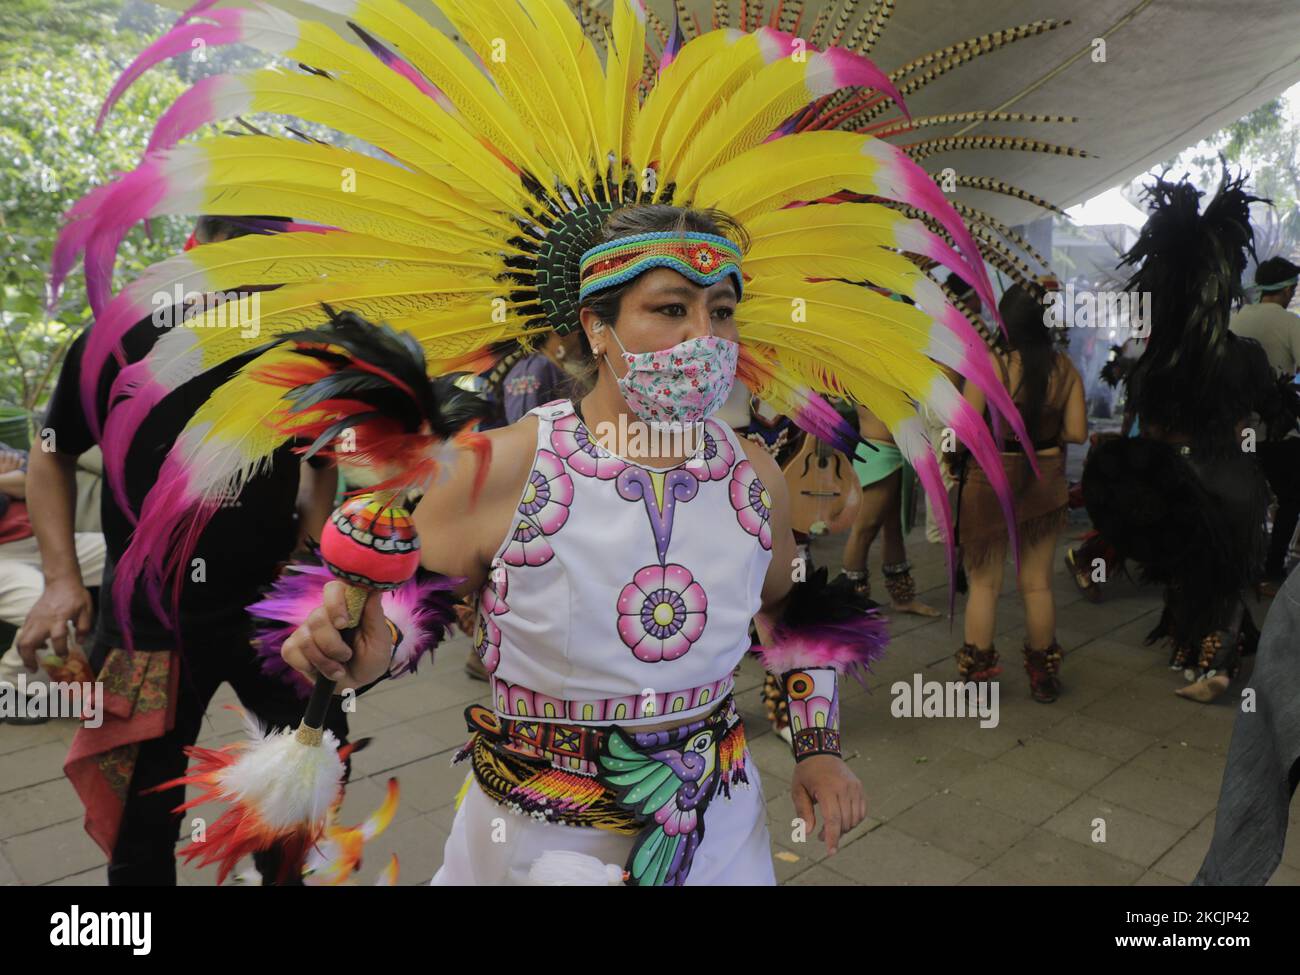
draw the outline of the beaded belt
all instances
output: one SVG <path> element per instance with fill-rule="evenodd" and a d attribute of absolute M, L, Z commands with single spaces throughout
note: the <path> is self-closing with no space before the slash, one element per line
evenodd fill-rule
<path fill-rule="evenodd" d="M 744 769 L 746 746 L 743 724 L 729 695 L 711 715 L 674 729 L 639 733 L 613 725 L 596 728 L 514 720 L 474 704 L 465 711 L 471 737 L 454 761 L 469 759 L 477 782 L 484 794 L 512 810 L 551 823 L 599 828 L 638 836 L 625 865 L 626 880 L 633 885 L 666 886 L 683 884 L 704 834 L 704 812 L 718 791 L 729 799 L 731 786 L 748 782 Z M 559 745 L 560 754 L 589 760 L 597 770 L 591 776 L 553 765 L 547 757 L 518 753 L 518 747 L 546 752 Z"/>

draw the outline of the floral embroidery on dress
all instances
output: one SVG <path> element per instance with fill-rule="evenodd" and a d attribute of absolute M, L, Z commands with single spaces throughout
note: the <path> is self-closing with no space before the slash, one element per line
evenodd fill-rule
<path fill-rule="evenodd" d="M 501 632 L 499 626 L 480 609 L 473 637 L 473 645 L 475 653 L 483 664 L 486 671 L 490 674 L 494 673 L 500 662 L 500 654 Z"/>
<path fill-rule="evenodd" d="M 714 421 L 710 420 L 701 425 L 703 445 L 697 454 L 684 462 L 682 466 L 701 482 L 707 482 L 722 479 L 728 475 L 736 458 L 735 451 L 725 434 Z"/>
<path fill-rule="evenodd" d="M 730 501 L 737 514 L 738 523 L 748 533 L 757 537 L 763 549 L 770 551 L 772 544 L 772 532 L 770 524 L 771 499 L 767 490 L 759 479 L 751 463 L 747 459 L 735 467 L 729 487 Z"/>
<path fill-rule="evenodd" d="M 509 579 L 506 567 L 499 558 L 493 562 L 487 580 L 481 589 L 473 639 L 474 649 L 489 674 L 495 671 L 500 661 L 501 630 L 493 618 L 510 612 L 506 602 L 509 586 Z"/>
<path fill-rule="evenodd" d="M 546 537 L 554 535 L 567 521 L 574 494 L 573 482 L 561 459 L 550 451 L 540 448 L 517 510 L 517 521 L 512 537 L 502 556 L 506 564 L 517 566 L 526 565 L 535 566 L 545 564 L 553 557 L 554 552 Z"/>
<path fill-rule="evenodd" d="M 632 581 L 622 589 L 618 601 L 618 633 L 639 660 L 650 663 L 676 659 L 684 655 L 704 631 L 707 615 L 707 598 L 703 589 L 684 565 L 648 565 L 637 571 Z"/>
<path fill-rule="evenodd" d="M 583 476 L 607 480 L 615 478 L 628 466 L 626 462 L 609 453 L 594 440 L 590 432 L 575 413 L 570 413 L 554 421 L 550 438 L 552 446 L 558 454 L 574 471 Z"/>
<path fill-rule="evenodd" d="M 501 560 L 495 560 L 492 566 L 481 592 L 481 608 L 491 616 L 502 615 L 510 610 L 506 600 L 509 587 L 509 579 L 507 571 Z"/>

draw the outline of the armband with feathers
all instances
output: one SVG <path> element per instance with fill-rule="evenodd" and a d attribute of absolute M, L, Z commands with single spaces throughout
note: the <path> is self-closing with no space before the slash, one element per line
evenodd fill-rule
<path fill-rule="evenodd" d="M 759 628 L 763 641 L 757 652 L 764 668 L 778 678 L 787 703 L 794 754 L 797 762 L 818 754 L 840 755 L 838 678 L 848 674 L 864 685 L 872 662 L 881 658 L 888 642 L 887 623 L 870 600 L 856 592 L 851 581 L 842 576 L 829 583 L 825 567 L 793 586 L 780 620 L 765 633 Z"/>

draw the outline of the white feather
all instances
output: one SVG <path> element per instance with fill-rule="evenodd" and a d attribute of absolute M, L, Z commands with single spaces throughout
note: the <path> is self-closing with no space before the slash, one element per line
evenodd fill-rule
<path fill-rule="evenodd" d="M 289 830 L 307 823 L 322 822 L 337 794 L 344 775 L 344 766 L 338 755 L 339 742 L 332 732 L 325 730 L 322 744 L 312 748 L 296 741 L 296 728 L 267 733 L 251 716 L 244 715 L 252 740 L 239 759 L 220 774 L 219 780 L 223 793 L 257 810 L 259 817 L 272 831 Z"/>
<path fill-rule="evenodd" d="M 572 851 L 554 850 L 542 854 L 530 867 L 528 877 L 530 885 L 559 886 L 623 886 L 623 868 L 617 865 L 605 863 L 597 858 Z"/>

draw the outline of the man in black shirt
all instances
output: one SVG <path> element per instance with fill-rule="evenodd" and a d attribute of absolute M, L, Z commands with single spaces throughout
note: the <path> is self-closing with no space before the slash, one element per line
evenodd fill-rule
<path fill-rule="evenodd" d="M 250 641 L 251 627 L 245 608 L 269 584 L 302 535 L 318 536 L 334 500 L 335 471 L 301 464 L 287 446 L 275 454 L 270 470 L 254 478 L 211 519 L 187 568 L 175 627 L 155 616 L 143 592 L 136 591 L 131 610 L 132 647 L 127 646 L 110 597 L 115 570 L 134 528 L 110 489 L 102 492 L 102 526 L 108 550 L 91 658 L 105 687 L 105 721 L 99 729 L 79 728 L 64 768 L 86 806 L 86 830 L 109 856 L 109 885 L 176 883 L 174 850 L 182 819 L 171 811 L 185 799 L 183 787 L 143 796 L 141 792 L 183 774 L 187 763 L 182 749 L 197 739 L 208 703 L 221 683 L 230 682 L 246 709 L 268 726 L 296 725 L 304 706 L 291 685 L 263 673 Z M 36 650 L 49 641 L 60 654 L 65 653 L 67 622 L 72 621 L 82 639 L 91 632 L 92 609 L 73 545 L 75 458 L 95 442 L 79 392 L 84 333 L 71 346 L 46 416 L 41 450 L 33 451 L 29 467 L 29 510 L 41 552 L 47 588 L 20 632 L 18 647 L 30 667 Z M 234 370 L 223 375 L 200 377 L 169 394 L 149 415 L 132 441 L 125 467 L 127 501 L 137 514 L 173 442 L 200 405 Z M 123 340 L 127 363 L 143 359 L 163 332 L 150 317 L 137 324 Z M 238 222 L 204 217 L 196 228 L 194 240 L 201 245 L 250 232 Z M 98 416 L 106 417 L 116 366 L 111 359 L 97 389 Z M 278 850 L 255 858 L 267 883 L 280 873 Z M 347 721 L 336 711 L 328 726 L 344 741 Z"/>

